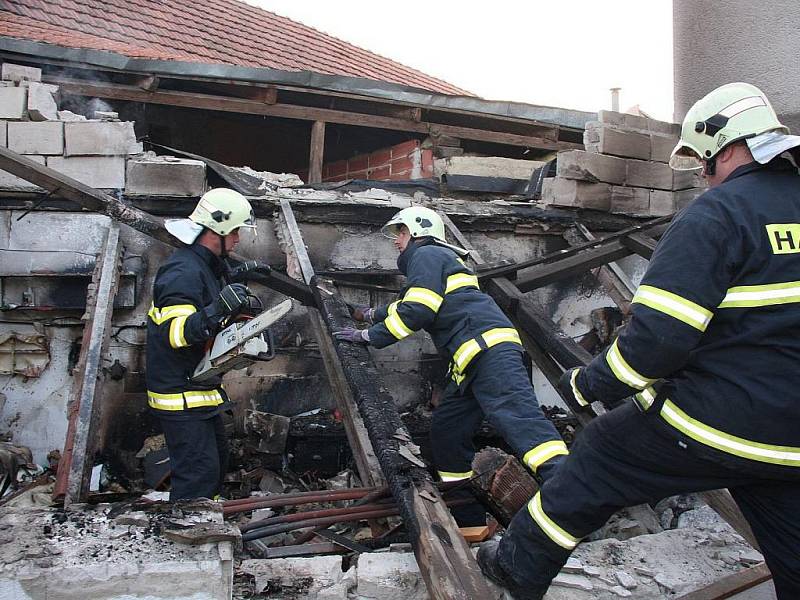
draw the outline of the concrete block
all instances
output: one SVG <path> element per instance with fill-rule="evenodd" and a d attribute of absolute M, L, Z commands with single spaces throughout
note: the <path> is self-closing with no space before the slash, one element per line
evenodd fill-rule
<path fill-rule="evenodd" d="M 619 158 L 577 150 L 558 152 L 557 163 L 557 177 L 595 182 L 602 182 L 620 185 L 625 184 L 626 172 L 626 160 Z"/>
<path fill-rule="evenodd" d="M 516 179 L 529 179 L 533 171 L 544 164 L 543 162 L 494 157 L 451 156 L 453 157 L 434 160 L 434 175 L 438 177 L 443 174 L 509 178 Z"/>
<path fill-rule="evenodd" d="M 673 170 L 673 190 L 684 190 L 694 188 L 705 188 L 707 184 L 701 173 L 701 169 L 690 171 L 681 171 Z"/>
<path fill-rule="evenodd" d="M 626 185 L 636 187 L 661 189 L 662 190 L 673 190 L 673 175 L 674 171 L 667 164 L 658 162 L 634 160 L 632 159 L 627 161 Z"/>
<path fill-rule="evenodd" d="M 417 564 L 414 555 L 409 553 L 398 554 L 386 553 L 366 553 L 359 556 L 357 571 L 357 586 L 356 593 L 358 597 L 367 598 L 379 598 L 387 600 L 427 600 L 428 595 Z"/>
<path fill-rule="evenodd" d="M 105 156 L 122 156 L 142 152 L 142 145 L 136 142 L 133 122 L 87 121 L 65 123 L 65 156 L 90 156 L 94 155 Z"/>
<path fill-rule="evenodd" d="M 125 187 L 125 158 L 121 156 L 92 156 L 58 157 L 48 157 L 46 165 L 91 187 L 102 189 L 119 189 Z"/>
<path fill-rule="evenodd" d="M 638 216 L 646 216 L 650 214 L 650 190 L 643 188 L 613 186 L 611 190 L 610 208 L 610 212 L 620 214 L 624 214 Z"/>
<path fill-rule="evenodd" d="M 669 135 L 657 133 L 650 133 L 650 140 L 651 147 L 650 154 L 650 159 L 657 162 L 668 163 L 672 151 L 678 142 L 678 135 Z"/>
<path fill-rule="evenodd" d="M 592 183 L 557 177 L 544 179 L 542 190 L 542 201 L 547 205 L 567 207 L 575 207 L 606 211 L 610 209 L 612 186 L 604 183 Z"/>
<path fill-rule="evenodd" d="M 4 190 L 33 192 L 44 191 L 43 189 L 23 179 L 17 177 L 5 171 L 0 170 L 0 189 Z M 44 156 L 36 156 L 32 155 L 26 157 L 44 166 L 46 160 Z"/>
<path fill-rule="evenodd" d="M 20 65 L 9 63 L 3 63 L 0 72 L 0 79 L 8 81 L 20 81 L 24 80 L 36 82 L 41 82 L 41 69 L 39 68 Z"/>
<path fill-rule="evenodd" d="M 675 200 L 673 192 L 661 190 L 650 190 L 650 214 L 653 216 L 664 216 L 672 214 L 676 211 Z"/>
<path fill-rule="evenodd" d="M 56 121 L 50 122 L 8 122 L 8 148 L 20 154 L 55 155 L 62 155 L 64 148 L 64 136 L 63 123 Z"/>
<path fill-rule="evenodd" d="M 352 579 L 349 573 L 342 572 L 342 559 L 336 556 L 319 556 L 311 558 L 294 558 L 263 560 L 243 560 L 239 569 L 253 577 L 255 593 L 259 595 L 266 593 L 269 597 L 289 597 L 299 600 L 307 600 L 321 598 L 347 600 L 347 588 L 353 585 Z"/>
<path fill-rule="evenodd" d="M 21 120 L 26 117 L 27 97 L 27 87 L 0 87 L 0 119 L 13 120 Z"/>
<path fill-rule="evenodd" d="M 31 82 L 28 87 L 27 109 L 30 120 L 35 121 L 54 121 L 58 120 L 58 107 L 54 96 L 58 91 L 58 86 L 33 82 Z"/>
<path fill-rule="evenodd" d="M 157 157 L 157 159 L 132 159 L 127 162 L 126 184 L 125 193 L 129 195 L 181 196 L 200 196 L 205 192 L 206 178 L 205 164 L 201 161 L 168 157 Z"/>
<path fill-rule="evenodd" d="M 0 146 L 7 147 L 7 121 L 0 121 Z"/>
<path fill-rule="evenodd" d="M 680 131 L 680 124 L 665 122 L 638 115 L 617 112 L 606 110 L 600 110 L 598 113 L 598 122 L 626 128 L 657 133 L 661 133 L 673 135 L 679 135 Z"/>
<path fill-rule="evenodd" d="M 587 151 L 629 158 L 636 158 L 646 160 L 650 160 L 651 148 L 650 134 L 630 129 L 623 129 L 597 122 L 588 122 L 584 134 L 584 144 Z"/>

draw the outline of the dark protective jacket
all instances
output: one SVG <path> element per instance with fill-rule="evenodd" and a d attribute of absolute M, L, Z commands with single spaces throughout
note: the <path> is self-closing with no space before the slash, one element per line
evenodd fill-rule
<path fill-rule="evenodd" d="M 788 160 L 776 159 L 767 165 L 754 163 L 737 168 L 721 185 L 707 191 L 676 217 L 657 246 L 648 269 L 633 299 L 631 323 L 612 345 L 573 378 L 573 390 L 581 403 L 599 400 L 609 403 L 633 394 L 642 409 L 659 414 L 667 430 L 719 451 L 746 459 L 746 465 L 756 464 L 783 472 L 788 467 L 800 468 L 800 239 L 800 176 Z"/>
<path fill-rule="evenodd" d="M 451 376 L 458 385 L 466 385 L 468 378 L 468 367 L 480 352 L 498 344 L 510 344 L 522 350 L 519 335 L 505 315 L 493 300 L 479 289 L 478 279 L 453 250 L 437 245 L 428 239 L 412 240 L 398 259 L 398 268 L 407 278 L 407 282 L 396 301 L 385 307 L 377 308 L 374 315 L 375 324 L 369 330 L 370 343 L 379 348 L 392 344 L 421 329 L 425 329 L 431 336 L 436 347 L 450 362 Z"/>
<path fill-rule="evenodd" d="M 217 414 L 225 399 L 220 380 L 205 381 L 201 386 L 193 386 L 189 381 L 206 350 L 206 344 L 217 332 L 209 328 L 203 308 L 217 300 L 222 284 L 223 265 L 220 259 L 205 247 L 196 244 L 176 250 L 158 270 L 154 284 L 152 305 L 148 314 L 147 329 L 146 375 L 149 405 L 163 417 L 182 418 L 208 418 Z"/>

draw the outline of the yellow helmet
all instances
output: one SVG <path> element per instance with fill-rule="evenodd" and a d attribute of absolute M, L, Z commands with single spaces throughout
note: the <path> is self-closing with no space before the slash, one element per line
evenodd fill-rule
<path fill-rule="evenodd" d="M 694 104 L 689 110 L 683 122 L 679 141 L 672 152 L 669 165 L 675 170 L 688 170 L 700 168 L 702 159 L 708 161 L 733 142 L 753 137 L 768 131 L 776 130 L 789 134 L 789 129 L 780 123 L 774 110 L 764 93 L 758 88 L 750 84 L 739 82 L 724 85 L 715 89 Z"/>

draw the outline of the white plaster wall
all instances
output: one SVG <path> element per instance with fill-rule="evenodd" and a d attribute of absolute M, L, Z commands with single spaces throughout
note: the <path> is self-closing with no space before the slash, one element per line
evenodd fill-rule
<path fill-rule="evenodd" d="M 722 2 L 711 2 L 704 0 L 673 0 L 673 32 L 675 120 L 681 122 L 687 110 L 694 102 L 719 85 L 736 81 L 745 81 L 760 87 L 768 96 L 782 119 L 796 133 L 800 131 L 800 97 L 797 93 L 797 83 L 800 78 L 800 34 L 800 3 L 792 0 L 764 0 L 757 2 L 746 0 L 726 0 Z"/>

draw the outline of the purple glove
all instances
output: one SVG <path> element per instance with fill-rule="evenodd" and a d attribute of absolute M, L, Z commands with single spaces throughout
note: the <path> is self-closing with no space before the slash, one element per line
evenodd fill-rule
<path fill-rule="evenodd" d="M 369 342 L 368 330 L 363 330 L 347 327 L 333 332 L 333 337 L 337 340 L 353 343 L 368 344 Z"/>
<path fill-rule="evenodd" d="M 351 316 L 355 321 L 373 324 L 373 313 L 374 309 L 365 305 L 352 305 L 348 304 L 348 308 Z"/>

